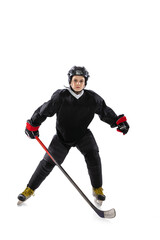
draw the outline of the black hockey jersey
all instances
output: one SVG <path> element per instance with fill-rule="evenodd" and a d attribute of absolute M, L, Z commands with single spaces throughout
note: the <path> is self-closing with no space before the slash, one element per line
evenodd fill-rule
<path fill-rule="evenodd" d="M 45 103 L 36 110 L 31 118 L 31 123 L 35 126 L 40 126 L 43 121 L 48 117 L 52 117 L 55 113 L 57 117 L 56 122 L 56 127 L 57 133 L 60 138 L 64 143 L 74 145 L 86 132 L 89 125 L 94 118 L 94 114 L 98 114 L 101 120 L 107 123 L 112 127 L 116 126 L 117 116 L 113 110 L 105 104 L 105 102 L 99 95 L 94 92 L 90 90 L 83 90 L 83 94 L 78 98 L 72 95 L 70 89 L 62 89 L 58 90 L 54 93 L 49 101 Z"/>

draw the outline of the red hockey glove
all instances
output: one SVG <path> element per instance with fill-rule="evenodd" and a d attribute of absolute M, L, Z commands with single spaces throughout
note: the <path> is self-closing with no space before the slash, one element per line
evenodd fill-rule
<path fill-rule="evenodd" d="M 118 121 L 117 119 L 116 123 L 118 127 L 117 130 L 118 132 L 122 132 L 124 136 L 128 131 L 129 129 L 129 123 L 128 125 L 127 120 L 126 118 L 123 114 L 118 116 Z"/>
<path fill-rule="evenodd" d="M 29 119 L 26 124 L 25 134 L 26 132 L 26 134 L 29 138 L 34 139 L 36 135 L 37 136 L 39 137 L 39 130 L 38 132 L 39 126 L 35 126 L 31 125 L 31 121 Z"/>

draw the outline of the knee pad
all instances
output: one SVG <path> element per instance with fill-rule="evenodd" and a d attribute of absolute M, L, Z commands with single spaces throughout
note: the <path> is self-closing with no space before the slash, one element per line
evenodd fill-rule
<path fill-rule="evenodd" d="M 55 165 L 56 164 L 52 161 L 47 161 L 44 159 L 40 161 L 41 168 L 46 172 L 50 173 Z"/>
<path fill-rule="evenodd" d="M 88 153 L 85 155 L 86 164 L 87 164 L 88 171 L 90 178 L 92 186 L 102 186 L 102 175 L 101 160 L 99 154 L 99 152 L 97 151 L 93 151 Z"/>
<path fill-rule="evenodd" d="M 85 159 L 88 167 L 94 167 L 92 168 L 97 167 L 101 167 L 101 160 L 99 154 L 99 152 L 94 150 L 94 151 L 89 152 L 85 155 Z"/>

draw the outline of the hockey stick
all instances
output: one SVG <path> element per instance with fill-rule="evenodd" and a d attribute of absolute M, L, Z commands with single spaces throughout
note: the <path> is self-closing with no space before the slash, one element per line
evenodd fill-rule
<path fill-rule="evenodd" d="M 103 211 L 95 207 L 86 196 L 73 180 L 64 169 L 61 165 L 59 165 L 49 152 L 48 150 L 42 142 L 38 137 L 39 136 L 35 136 L 36 139 L 46 152 L 53 161 L 63 173 L 73 185 L 77 190 L 90 206 L 100 217 L 105 218 L 114 218 L 116 215 L 115 209 L 114 208 L 106 211 Z"/>

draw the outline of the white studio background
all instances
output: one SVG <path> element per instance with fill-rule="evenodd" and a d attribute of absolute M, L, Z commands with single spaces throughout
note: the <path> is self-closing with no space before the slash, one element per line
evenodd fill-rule
<path fill-rule="evenodd" d="M 1 112 L 0 124 L 1 128 L 1 172 L 0 177 L 1 203 L 0 207 L 1 231 L 4 240 L 11 238 L 18 239 L 63 239 L 94 239 L 107 237 L 111 240 L 119 239 L 140 239 L 148 238 L 156 240 L 160 239 L 159 226 L 160 219 L 159 168 L 159 123 L 160 115 L 159 110 L 160 48 L 160 13 L 159 0 L 145 1 L 141 0 L 129 1 L 125 0 L 119 1 L 70 0 L 48 1 L 1 0 L 0 5 L 0 70 L 1 92 L 0 96 Z M 30 140 L 24 135 L 25 122 L 41 104 L 48 100 L 53 92 L 67 84 L 67 72 L 74 65 L 85 66 L 91 75 L 86 88 L 96 92 L 104 98 L 107 104 L 118 114 L 124 113 L 127 117 L 130 127 L 129 133 L 124 136 L 104 123 L 96 116 L 90 127 L 95 136 L 100 149 L 103 167 L 103 185 L 107 198 L 102 209 L 106 210 L 115 206 L 117 213 L 116 218 L 111 220 L 102 219 L 97 216 L 56 167 L 36 192 L 35 197 L 30 199 L 21 207 L 17 207 L 17 195 L 24 190 L 28 181 L 39 162 L 43 157 L 44 152 L 40 145 L 34 140 Z M 63 166 L 88 197 L 92 200 L 92 191 L 83 157 L 74 147 L 65 160 Z M 48 146 L 55 131 L 56 116 L 45 121 L 40 129 L 40 138 Z"/>

